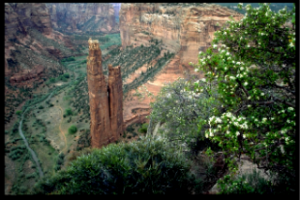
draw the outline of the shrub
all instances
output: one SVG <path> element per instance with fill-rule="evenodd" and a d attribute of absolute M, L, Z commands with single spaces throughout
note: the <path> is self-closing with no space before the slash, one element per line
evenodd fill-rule
<path fill-rule="evenodd" d="M 272 190 L 271 187 L 271 183 L 260 176 L 259 174 L 260 173 L 255 170 L 250 174 L 245 174 L 237 178 L 233 178 L 228 175 L 218 181 L 218 186 L 220 189 L 220 194 L 267 194 L 267 193 L 271 194 Z M 274 194 L 274 189 L 273 192 Z"/>
<path fill-rule="evenodd" d="M 43 109 L 44 107 L 43 106 L 39 106 L 38 109 Z"/>
<path fill-rule="evenodd" d="M 74 125 L 73 125 L 69 127 L 68 132 L 71 134 L 75 134 L 77 131 L 77 127 Z"/>
<path fill-rule="evenodd" d="M 69 108 L 65 110 L 65 115 L 68 116 L 73 114 L 72 110 Z"/>
<path fill-rule="evenodd" d="M 130 132 L 134 131 L 134 127 L 133 129 L 132 125 L 129 125 L 126 129 L 126 131 Z"/>
<path fill-rule="evenodd" d="M 142 123 L 141 129 L 140 127 L 139 132 L 143 133 L 147 133 L 148 123 L 144 123 L 143 125 Z"/>
<path fill-rule="evenodd" d="M 33 190 L 34 194 L 48 194 L 52 193 L 59 194 L 175 194 L 188 194 L 192 185 L 195 183 L 195 179 L 189 172 L 189 164 L 181 154 L 175 149 L 161 140 L 144 138 L 140 141 L 127 144 L 122 143 L 116 144 L 111 144 L 101 149 L 95 149 L 89 154 L 78 157 L 72 164 L 64 170 L 60 171 L 53 176 L 46 176 L 36 184 Z"/>

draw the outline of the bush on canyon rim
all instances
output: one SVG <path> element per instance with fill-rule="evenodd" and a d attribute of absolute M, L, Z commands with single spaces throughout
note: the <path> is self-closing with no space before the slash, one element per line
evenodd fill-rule
<path fill-rule="evenodd" d="M 34 186 L 34 193 L 46 194 L 161 194 L 188 193 L 190 188 L 194 183 L 194 178 L 189 172 L 189 164 L 182 155 L 175 149 L 169 145 L 166 141 L 144 136 L 142 140 L 133 142 L 128 144 L 123 143 L 115 144 L 111 144 L 101 149 L 94 149 L 90 154 L 81 156 L 71 163 L 71 166 L 57 173 L 53 176 L 46 176 Z"/>
<path fill-rule="evenodd" d="M 207 85 L 200 86 L 199 81 L 194 83 L 195 87 L 194 91 L 206 90 L 211 94 L 212 89 L 211 84 L 215 82 L 222 103 L 225 111 L 218 114 L 212 113 L 208 121 L 209 127 L 206 131 L 206 137 L 219 143 L 225 153 L 240 158 L 242 153 L 249 155 L 256 165 L 275 177 L 271 184 L 280 189 L 271 193 L 290 192 L 296 191 L 296 136 L 295 96 L 296 88 L 295 70 L 296 66 L 295 59 L 295 8 L 290 13 L 283 9 L 276 13 L 271 11 L 268 4 L 262 4 L 259 8 L 253 8 L 249 5 L 245 6 L 247 12 L 241 21 L 229 21 L 225 27 L 215 33 L 215 38 L 212 43 L 212 47 L 205 52 L 199 52 L 199 63 L 195 67 L 195 71 L 204 71 Z M 233 171 L 239 170 L 231 158 L 227 160 Z M 291 28 L 284 24 L 291 21 Z M 242 4 L 238 4 L 241 9 Z"/>

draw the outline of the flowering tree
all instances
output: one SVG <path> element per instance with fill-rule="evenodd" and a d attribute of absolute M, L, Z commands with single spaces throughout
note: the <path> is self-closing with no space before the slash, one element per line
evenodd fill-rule
<path fill-rule="evenodd" d="M 296 177 L 295 172 L 296 155 L 295 148 L 296 131 L 295 94 L 296 89 L 295 82 L 295 10 L 288 12 L 284 8 L 277 13 L 271 11 L 268 4 L 262 4 L 259 8 L 253 8 L 249 5 L 245 5 L 246 13 L 242 21 L 230 21 L 221 30 L 216 32 L 212 45 L 205 53 L 199 52 L 199 63 L 195 65 L 197 71 L 204 71 L 207 83 L 206 88 L 212 83 L 217 82 L 217 90 L 220 96 L 219 100 L 222 104 L 226 111 L 217 115 L 212 114 L 207 121 L 209 127 L 206 131 L 206 137 L 218 142 L 227 155 L 236 155 L 239 159 L 242 153 L 250 156 L 260 169 L 288 177 L 286 182 L 289 186 Z M 238 168 L 228 159 L 232 170 Z M 205 88 L 196 84 L 195 91 Z M 240 9 L 244 6 L 239 4 Z M 207 90 L 209 94 L 212 90 Z"/>
<path fill-rule="evenodd" d="M 190 142 L 194 143 L 198 138 L 204 138 L 204 130 L 208 128 L 207 121 L 211 113 L 217 113 L 221 108 L 217 96 L 218 95 L 216 90 L 210 90 L 210 87 L 206 87 L 206 80 L 204 79 L 195 81 L 196 80 L 187 80 L 180 77 L 178 80 L 162 88 L 159 94 L 156 98 L 155 102 L 151 103 L 152 110 L 151 115 L 152 122 L 160 122 L 164 123 L 168 138 L 172 141 L 178 141 L 190 144 Z M 204 87 L 199 90 L 194 87 Z M 194 81 L 194 84 L 190 83 Z"/>

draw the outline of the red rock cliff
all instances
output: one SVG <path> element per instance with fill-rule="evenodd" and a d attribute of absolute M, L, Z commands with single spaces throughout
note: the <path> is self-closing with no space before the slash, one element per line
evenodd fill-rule
<path fill-rule="evenodd" d="M 97 40 L 93 40 L 89 39 L 89 55 L 87 58 L 87 78 L 89 94 L 90 110 L 91 121 L 90 124 L 91 139 L 92 147 L 99 148 L 112 142 L 118 140 L 120 136 L 123 132 L 123 121 L 122 98 L 123 94 L 122 89 L 122 83 L 120 67 L 114 68 L 110 65 L 109 71 L 109 75 L 108 84 L 106 83 L 105 78 L 103 74 L 102 67 L 102 61 L 101 49 L 99 48 L 99 44 Z"/>
<path fill-rule="evenodd" d="M 124 48 L 129 45 L 137 46 L 142 44 L 147 46 L 150 38 L 154 38 L 163 41 L 165 48 L 172 52 L 178 53 L 180 59 L 180 63 L 186 65 L 190 62 L 196 63 L 199 50 L 205 50 L 210 44 L 213 38 L 213 33 L 221 27 L 224 23 L 230 19 L 230 16 L 237 20 L 241 19 L 243 16 L 237 12 L 221 6 L 212 4 L 202 4 L 197 6 L 184 4 L 171 5 L 166 3 L 163 4 L 159 3 L 152 4 L 148 3 L 134 3 L 128 4 L 122 3 L 119 16 L 120 18 L 120 33 L 122 41 L 122 47 Z"/>
<path fill-rule="evenodd" d="M 115 21 L 115 12 L 114 8 L 112 4 L 104 3 L 47 3 L 48 10 L 51 16 L 53 28 L 54 28 L 63 32 L 65 31 L 72 32 L 84 32 L 89 31 L 94 32 L 98 32 L 100 31 L 106 33 L 119 32 L 118 25 Z"/>
<path fill-rule="evenodd" d="M 122 3 L 119 16 L 120 24 L 120 33 L 123 49 L 127 46 L 132 45 L 133 47 L 143 45 L 148 47 L 150 38 L 158 39 L 162 41 L 162 51 L 170 51 L 176 54 L 164 68 L 155 76 L 153 81 L 149 81 L 143 85 L 156 96 L 165 83 L 176 81 L 179 77 L 184 77 L 186 72 L 195 73 L 193 67 L 188 65 L 189 62 L 198 63 L 198 51 L 204 51 L 208 47 L 213 39 L 213 33 L 229 20 L 231 15 L 237 20 L 242 19 L 242 15 L 230 9 L 216 5 L 202 4 L 198 5 L 182 4 L 173 5 L 156 3 L 152 4 L 148 3 L 136 3 L 126 4 Z M 127 98 L 124 101 L 124 121 L 126 126 L 134 122 L 141 122 L 144 116 L 150 113 L 146 111 L 136 113 L 131 112 L 138 108 L 146 109 L 150 107 L 148 103 L 154 100 L 146 96 L 141 100 L 134 96 L 135 91 L 130 91 Z M 127 79 L 127 83 L 134 80 L 135 76 L 134 74 Z M 196 75 L 200 78 L 204 75 L 197 73 Z"/>

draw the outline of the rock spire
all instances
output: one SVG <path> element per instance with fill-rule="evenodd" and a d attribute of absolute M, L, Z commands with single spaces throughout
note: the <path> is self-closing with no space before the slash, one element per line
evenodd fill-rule
<path fill-rule="evenodd" d="M 89 47 L 89 55 L 87 58 L 87 78 L 89 94 L 90 109 L 91 123 L 90 121 L 91 143 L 92 147 L 99 148 L 103 146 L 118 140 L 123 133 L 123 104 L 122 100 L 123 98 L 122 83 L 120 66 L 116 67 L 112 67 L 112 65 L 109 65 L 109 74 L 108 83 L 106 83 L 102 68 L 102 55 L 98 40 L 92 40 L 91 37 L 88 41 Z"/>

